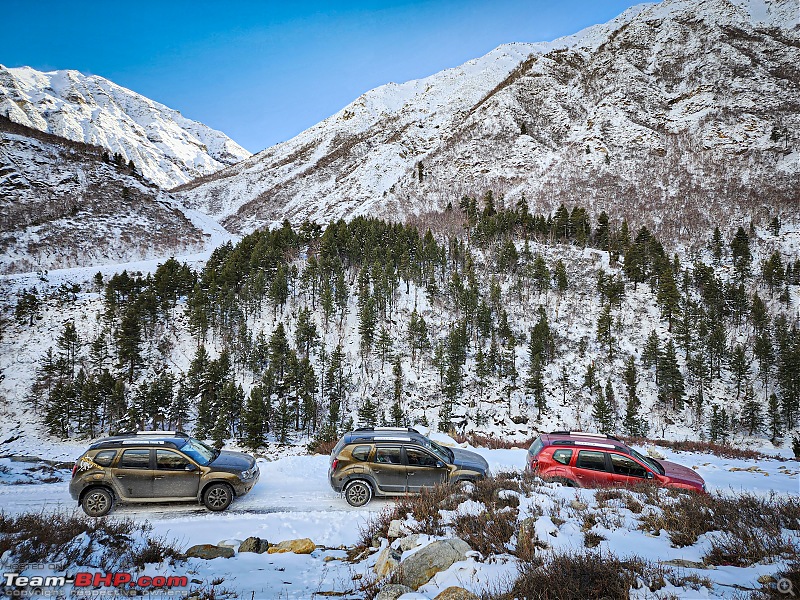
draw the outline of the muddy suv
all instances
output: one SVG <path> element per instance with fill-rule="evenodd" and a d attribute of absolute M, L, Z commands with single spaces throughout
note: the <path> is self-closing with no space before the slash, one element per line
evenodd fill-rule
<path fill-rule="evenodd" d="M 342 493 L 351 506 L 358 507 L 367 504 L 373 496 L 388 497 L 419 493 L 424 488 L 447 482 L 472 481 L 490 475 L 486 460 L 476 453 L 461 449 L 444 447 L 422 435 L 413 428 L 361 428 L 344 435 L 332 451 L 329 472 L 330 485 L 338 493 Z"/>
<path fill-rule="evenodd" d="M 171 431 L 153 431 L 119 435 L 102 439 L 92 445 L 75 463 L 69 488 L 72 496 L 89 516 L 99 517 L 108 513 L 115 502 L 136 503 L 179 501 L 201 501 L 209 510 L 218 511 L 226 509 L 234 498 L 248 493 L 259 479 L 259 469 L 252 456 L 238 452 L 216 450 L 184 433 Z"/>
<path fill-rule="evenodd" d="M 557 431 L 541 435 L 535 439 L 528 452 L 526 471 L 539 476 L 543 479 L 574 487 L 595 487 L 628 486 L 647 481 L 668 487 L 705 493 L 706 487 L 703 478 L 692 469 L 670 462 L 644 456 L 626 445 L 616 437 L 610 435 L 580 432 Z"/>

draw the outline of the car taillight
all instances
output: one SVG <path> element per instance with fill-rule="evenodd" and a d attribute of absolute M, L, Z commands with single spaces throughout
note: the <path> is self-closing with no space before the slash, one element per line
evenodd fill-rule
<path fill-rule="evenodd" d="M 72 472 L 72 477 L 74 477 L 76 473 L 78 465 L 78 463 L 76 462 L 73 467 Z"/>
<path fill-rule="evenodd" d="M 335 471 L 337 469 L 339 461 L 338 458 L 335 458 L 332 463 L 331 466 L 331 471 Z"/>

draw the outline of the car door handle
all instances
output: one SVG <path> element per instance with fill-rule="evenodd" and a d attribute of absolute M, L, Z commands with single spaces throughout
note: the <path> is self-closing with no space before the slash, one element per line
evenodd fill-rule
<path fill-rule="evenodd" d="M 155 477 L 153 478 L 157 480 L 164 479 L 164 476 L 155 476 Z"/>
<path fill-rule="evenodd" d="M 407 474 L 410 476 L 414 475 L 416 473 L 414 472 L 408 472 Z"/>
<path fill-rule="evenodd" d="M 123 475 L 116 475 L 115 477 L 119 479 L 122 479 L 126 477 Z"/>

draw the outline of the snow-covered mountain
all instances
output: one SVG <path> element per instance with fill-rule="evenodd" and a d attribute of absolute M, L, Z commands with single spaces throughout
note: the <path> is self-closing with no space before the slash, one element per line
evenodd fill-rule
<path fill-rule="evenodd" d="M 295 223 L 307 218 L 319 221 L 370 214 L 397 218 L 443 208 L 465 194 L 479 195 L 490 189 L 514 203 L 524 195 L 533 210 L 547 211 L 566 201 L 612 212 L 671 236 L 688 238 L 720 219 L 734 221 L 752 213 L 789 210 L 799 202 L 797 132 L 800 121 L 800 50 L 796 0 L 666 0 L 632 8 L 610 22 L 550 43 L 504 45 L 478 59 L 420 80 L 378 87 L 310 129 L 229 168 L 177 188 L 183 201 L 216 217 L 229 229 L 247 233 L 287 218 Z"/>
<path fill-rule="evenodd" d="M 117 263 L 200 251 L 224 233 L 219 225 L 187 211 L 166 192 L 129 170 L 126 165 L 117 165 L 104 159 L 102 148 L 72 141 L 12 122 L 0 116 L 0 273 L 28 272 L 36 270 Z"/>
<path fill-rule="evenodd" d="M 40 72 L 28 67 L 8 68 L 0 65 L 0 114 L 17 123 L 72 140 L 100 146 L 133 162 L 147 178 L 163 188 L 171 188 L 200 176 L 209 174 L 249 157 L 250 153 L 220 132 L 184 117 L 176 111 L 98 76 L 87 76 L 73 70 Z"/>

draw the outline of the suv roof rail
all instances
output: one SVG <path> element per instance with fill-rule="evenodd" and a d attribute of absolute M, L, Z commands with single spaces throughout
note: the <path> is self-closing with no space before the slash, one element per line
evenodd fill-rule
<path fill-rule="evenodd" d="M 190 436 L 184 432 L 175 430 L 151 430 L 149 431 L 128 431 L 119 433 L 111 437 L 136 436 L 151 436 L 174 437 L 188 438 Z"/>
<path fill-rule="evenodd" d="M 354 430 L 354 432 L 363 432 L 367 431 L 382 432 L 404 432 L 413 433 L 420 434 L 416 429 L 409 427 L 406 428 L 402 427 L 359 427 Z"/>
<path fill-rule="evenodd" d="M 569 435 L 589 437 L 597 437 L 597 438 L 614 440 L 622 443 L 622 440 L 615 436 L 607 434 L 599 433 L 576 431 L 570 431 L 563 430 L 559 431 L 554 431 L 550 432 L 550 435 Z"/>

